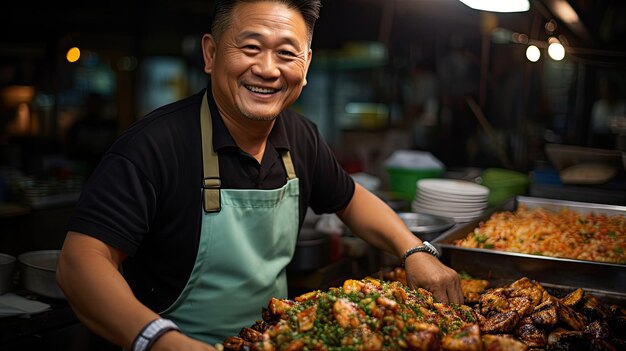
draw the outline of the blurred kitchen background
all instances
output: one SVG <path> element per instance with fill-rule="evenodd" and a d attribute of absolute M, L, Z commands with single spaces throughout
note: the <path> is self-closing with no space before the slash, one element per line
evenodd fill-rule
<path fill-rule="evenodd" d="M 478 11 L 456 0 L 324 0 L 313 43 L 314 60 L 308 76 L 309 83 L 294 108 L 315 121 L 348 172 L 370 175 L 381 181 L 381 189 L 389 189 L 389 179 L 383 163 L 396 149 L 428 151 L 444 164 L 447 172 L 458 172 L 495 167 L 528 175 L 554 167 L 546 155 L 546 143 L 625 151 L 624 95 L 626 90 L 626 2 L 615 0 L 532 0 L 528 11 L 509 13 Z M 9 253 L 61 247 L 66 221 L 86 179 L 115 136 L 155 107 L 195 93 L 206 85 L 199 39 L 209 28 L 213 2 L 200 0 L 148 1 L 131 0 L 40 2 L 24 0 L 1 2 L 0 13 L 0 248 Z M 599 195 L 600 202 L 625 203 L 623 181 Z M 610 117 L 603 127 L 592 129 L 592 114 L 601 107 Z M 548 44 L 558 42 L 562 48 L 549 57 Z M 613 106 L 618 112 L 607 112 Z"/>

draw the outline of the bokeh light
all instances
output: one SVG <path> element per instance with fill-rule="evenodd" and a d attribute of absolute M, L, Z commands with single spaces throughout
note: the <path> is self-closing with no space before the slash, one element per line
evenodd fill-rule
<path fill-rule="evenodd" d="M 538 47 L 534 45 L 529 45 L 526 50 L 526 56 L 529 61 L 533 62 L 537 62 L 540 58 L 541 55 L 540 51 Z"/>
<path fill-rule="evenodd" d="M 72 47 L 67 51 L 66 56 L 67 61 L 71 63 L 77 62 L 80 58 L 81 52 L 80 54 L 80 49 L 77 47 Z"/>

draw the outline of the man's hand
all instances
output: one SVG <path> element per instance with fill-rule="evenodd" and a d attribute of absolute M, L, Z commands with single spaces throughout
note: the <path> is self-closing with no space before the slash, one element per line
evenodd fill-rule
<path fill-rule="evenodd" d="M 427 253 L 416 253 L 406 258 L 405 267 L 408 286 L 414 289 L 420 287 L 430 291 L 438 302 L 447 302 L 459 304 L 463 304 L 463 296 L 459 278 L 457 272 L 441 263 L 437 258 Z"/>

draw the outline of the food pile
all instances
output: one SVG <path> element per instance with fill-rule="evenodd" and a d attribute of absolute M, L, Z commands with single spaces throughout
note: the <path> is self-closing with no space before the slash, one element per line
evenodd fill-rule
<path fill-rule="evenodd" d="M 579 289 L 562 298 L 553 297 L 541 285 L 526 278 L 522 278 L 504 287 L 484 290 L 474 306 L 439 303 L 434 300 L 432 294 L 422 289 L 412 290 L 400 282 L 366 278 L 362 280 L 346 280 L 342 287 L 331 288 L 327 291 L 311 291 L 292 300 L 273 298 L 262 312 L 262 319 L 249 328 L 243 328 L 238 336 L 230 336 L 222 343 L 225 350 L 293 351 L 302 350 L 339 351 L 418 350 L 530 350 L 534 349 L 565 350 L 624 350 L 626 346 L 626 311 L 618 306 L 605 307 L 593 296 Z"/>
<path fill-rule="evenodd" d="M 514 211 L 504 211 L 493 213 L 488 220 L 481 222 L 477 228 L 466 237 L 453 243 L 457 246 L 469 248 L 481 248 L 520 253 L 622 264 L 626 263 L 626 215 L 610 215 L 590 213 L 583 215 L 567 208 L 556 211 L 540 208 L 529 209 L 522 204 Z"/>

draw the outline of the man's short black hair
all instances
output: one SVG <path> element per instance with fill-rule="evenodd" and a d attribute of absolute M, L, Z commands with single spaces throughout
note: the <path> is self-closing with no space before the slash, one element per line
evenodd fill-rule
<path fill-rule="evenodd" d="M 309 42 L 312 40 L 315 23 L 319 16 L 321 5 L 321 0 L 215 0 L 214 7 L 214 13 L 213 22 L 211 27 L 211 31 L 216 41 L 219 41 L 221 36 L 226 30 L 230 22 L 233 9 L 238 3 L 249 3 L 265 1 L 272 1 L 284 4 L 291 8 L 296 9 L 303 16 L 308 32 Z"/>

